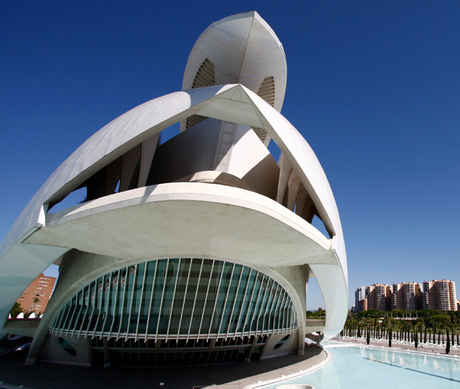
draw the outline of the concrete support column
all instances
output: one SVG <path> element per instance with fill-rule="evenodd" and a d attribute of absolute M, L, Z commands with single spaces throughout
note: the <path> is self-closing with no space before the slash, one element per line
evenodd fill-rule
<path fill-rule="evenodd" d="M 246 348 L 246 361 L 249 362 L 252 354 L 257 343 L 258 338 L 259 337 L 255 336 L 253 343 L 247 350 Z"/>
<path fill-rule="evenodd" d="M 305 330 L 306 332 L 305 326 L 301 326 L 297 331 L 298 343 L 298 355 L 304 355 L 305 349 Z"/>
<path fill-rule="evenodd" d="M 108 348 L 108 342 L 107 338 L 103 338 L 103 344 L 104 362 L 104 368 L 109 367 L 110 365 L 110 352 Z"/>

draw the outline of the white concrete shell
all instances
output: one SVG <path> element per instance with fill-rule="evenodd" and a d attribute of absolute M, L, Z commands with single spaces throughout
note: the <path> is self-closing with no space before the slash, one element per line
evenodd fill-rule
<path fill-rule="evenodd" d="M 10 286 L 11 292 L 4 306 L 5 312 L 9 311 L 10 304 L 43 268 L 54 262 L 67 250 L 56 245 L 34 247 L 31 253 L 30 245 L 26 243 L 28 236 L 31 243 L 36 243 L 32 237 L 36 230 L 47 226 L 45 209 L 50 202 L 57 198 L 63 198 L 101 168 L 126 152 L 136 145 L 158 133 L 170 125 L 195 113 L 224 120 L 262 127 L 268 131 L 296 171 L 304 184 L 308 188 L 327 228 L 334 234 L 324 255 L 336 258 L 334 266 L 339 266 L 342 280 L 323 280 L 337 286 L 342 284 L 342 291 L 346 292 L 347 286 L 346 261 L 344 244 L 339 216 L 333 195 L 326 177 L 315 155 L 305 140 L 283 116 L 251 91 L 240 85 L 228 85 L 173 93 L 153 100 L 133 109 L 110 123 L 90 138 L 56 170 L 30 202 L 16 222 L 1 247 L 3 272 L 2 280 L 17 276 L 19 257 L 23 258 L 31 272 L 29 277 L 22 273 L 23 282 Z M 326 308 L 337 305 L 345 314 L 348 305 L 337 303 L 337 291 L 329 287 L 322 287 Z M 311 267 L 316 275 L 322 270 L 318 267 Z M 285 265 L 281 257 L 278 266 Z M 338 324 L 330 323 L 335 330 Z M 339 317 L 340 328 L 343 313 Z M 315 266 L 315 262 L 304 262 Z M 321 287 L 321 279 L 317 278 Z M 325 332 L 329 327 L 327 322 Z"/>
<path fill-rule="evenodd" d="M 188 256 L 207 257 L 232 261 L 261 269 L 282 284 L 290 294 L 301 318 L 300 333 L 308 332 L 305 322 L 305 282 L 314 274 L 322 292 L 327 314 L 322 332 L 327 339 L 340 332 L 346 317 L 348 294 L 346 252 L 338 210 L 327 178 L 315 154 L 303 137 L 279 111 L 284 97 L 286 65 L 282 47 L 272 30 L 255 12 L 225 19 L 226 23 L 216 23 L 203 33 L 191 53 L 184 78 L 184 86 L 188 87 L 203 57 L 209 58 L 211 51 L 210 42 L 223 24 L 234 34 L 246 34 L 246 58 L 236 79 L 241 83 L 196 88 L 169 94 L 147 102 L 125 113 L 101 129 L 80 146 L 49 178 L 25 208 L 0 246 L 0 316 L 4 325 L 14 301 L 37 275 L 72 249 L 119 259 L 126 262 L 143 259 Z M 265 130 L 282 151 L 276 198 L 270 198 L 256 191 L 242 179 L 247 169 L 242 161 L 242 173 L 210 171 L 199 171 L 192 177 L 175 182 L 147 185 L 149 169 L 155 153 L 158 137 L 164 129 L 194 115 L 239 124 Z M 134 148 L 143 147 L 149 151 L 142 155 L 139 176 L 135 190 L 124 187 L 117 193 L 106 195 L 54 214 L 47 210 L 85 183 L 98 172 L 120 158 L 125 158 Z M 259 85 L 267 70 L 253 71 L 255 64 L 254 47 L 263 42 L 271 42 L 262 59 L 266 62 L 271 55 L 274 59 L 271 71 L 276 81 L 276 99 L 273 107 L 244 84 L 256 79 Z M 311 199 L 312 207 L 322 220 L 330 236 L 326 237 L 302 217 L 293 212 L 295 199 L 287 206 L 282 205 L 290 178 Z M 39 337 L 45 337 L 48 324 L 66 297 L 88 279 L 83 276 L 58 297 L 42 320 Z M 255 145 L 261 162 L 267 152 L 250 129 L 245 127 L 245 135 L 234 141 L 232 150 L 238 155 L 238 144 Z M 304 266 L 303 282 L 294 273 L 298 266 Z"/>
<path fill-rule="evenodd" d="M 204 60 L 209 59 L 215 66 L 215 85 L 240 83 L 256 93 L 265 77 L 273 75 L 275 88 L 275 100 L 273 106 L 280 112 L 283 104 L 287 80 L 287 65 L 284 50 L 282 45 L 272 28 L 264 21 L 256 11 L 230 16 L 214 23 L 205 30 L 196 42 L 189 56 L 184 75 L 182 88 L 185 90 L 192 89 L 194 79 Z"/>

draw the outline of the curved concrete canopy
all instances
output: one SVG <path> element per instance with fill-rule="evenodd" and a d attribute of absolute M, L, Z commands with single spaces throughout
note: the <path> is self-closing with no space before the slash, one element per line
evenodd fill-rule
<path fill-rule="evenodd" d="M 152 100 L 133 109 L 111 122 L 91 137 L 70 156 L 50 177 L 29 203 L 19 217 L 0 247 L 0 262 L 3 274 L 0 278 L 0 286 L 4 287 L 11 282 L 11 277 L 17 277 L 18 261 L 27 262 L 27 271 L 15 285 L 5 289 L 0 301 L 0 313 L 4 318 L 12 303 L 38 273 L 66 252 L 69 248 L 52 246 L 37 246 L 22 243 L 41 226 L 46 225 L 46 213 L 48 204 L 59 201 L 99 170 L 140 143 L 150 138 L 176 122 L 186 119 L 190 115 L 197 114 L 266 129 L 288 159 L 312 198 L 328 231 L 333 235 L 331 252 L 335 252 L 338 258 L 338 265 L 322 265 L 336 268 L 341 289 L 347 290 L 347 271 L 345 249 L 339 216 L 333 195 L 326 177 L 313 151 L 301 135 L 279 112 L 250 90 L 239 84 L 202 88 L 174 93 Z M 329 285 L 330 280 L 322 276 L 321 267 L 312 267 L 322 291 L 326 307 L 337 306 L 336 293 Z M 337 308 L 336 314 L 327 316 L 326 328 L 331 328 L 331 333 L 336 330 L 347 311 L 345 304 Z"/>
<path fill-rule="evenodd" d="M 277 202 L 257 193 L 234 187 L 201 183 L 169 183 L 135 189 L 107 196 L 76 206 L 49 216 L 45 226 L 26 239 L 23 243 L 65 247 L 107 256 L 131 259 L 178 257 L 188 256 L 209 257 L 239 262 L 260 267 L 292 266 L 312 263 L 338 265 L 337 259 L 330 250 L 332 242 L 324 237 L 315 227 Z"/>
<path fill-rule="evenodd" d="M 0 247 L 0 256 L 4 255 L 8 248 L 37 223 L 44 225 L 47 204 L 61 200 L 93 174 L 138 144 L 148 139 L 173 124 L 195 113 L 218 119 L 258 126 L 267 130 L 294 168 L 311 196 L 327 229 L 338 238 L 335 249 L 339 252 L 340 261 L 346 261 L 344 248 L 340 247 L 341 226 L 337 208 L 328 180 L 314 152 L 298 131 L 278 112 L 257 95 L 241 85 L 231 85 L 210 87 L 172 93 L 147 102 L 127 112 L 108 124 L 92 136 L 84 143 L 54 172 L 28 204 L 15 223 Z M 346 262 L 342 263 L 346 269 Z"/>

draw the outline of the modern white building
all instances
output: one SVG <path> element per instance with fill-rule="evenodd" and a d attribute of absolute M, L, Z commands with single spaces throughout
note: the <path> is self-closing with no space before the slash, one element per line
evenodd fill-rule
<path fill-rule="evenodd" d="M 346 253 L 339 214 L 328 180 L 316 156 L 304 138 L 280 112 L 285 95 L 287 71 L 285 54 L 281 43 L 269 25 L 255 11 L 228 17 L 210 25 L 195 43 L 186 65 L 182 90 L 149 101 L 116 118 L 83 143 L 46 181 L 21 214 L 0 247 L 0 315 L 4 331 L 35 336 L 27 360 L 87 365 L 97 362 L 124 365 L 170 365 L 220 362 L 304 352 L 305 336 L 328 339 L 341 331 L 347 315 L 348 294 Z M 54 294 L 38 327 L 7 320 L 9 310 L 28 285 L 52 263 L 60 265 L 60 275 Z M 311 322 L 306 321 L 306 284 L 315 276 L 324 298 L 326 320 Z M 77 189 L 86 191 L 86 201 L 58 212 L 52 208 Z M 180 134 L 167 141 L 162 140 L 162 131 L 180 122 Z M 281 153 L 277 162 L 267 148 L 274 141 Z M 313 218 L 323 221 L 327 236 L 312 225 Z"/>

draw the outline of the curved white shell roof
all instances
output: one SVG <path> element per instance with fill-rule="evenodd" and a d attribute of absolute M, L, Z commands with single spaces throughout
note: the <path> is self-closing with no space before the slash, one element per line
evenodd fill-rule
<path fill-rule="evenodd" d="M 310 264 L 317 278 L 328 311 L 325 333 L 333 335 L 339 331 L 346 316 L 348 295 L 346 254 L 339 215 L 329 183 L 314 153 L 306 141 L 290 123 L 275 109 L 254 93 L 240 84 L 195 89 L 169 94 L 143 104 L 120 116 L 93 135 L 68 158 L 50 177 L 25 208 L 0 247 L 0 261 L 2 268 L 0 283 L 3 292 L 0 296 L 0 314 L 5 318 L 12 304 L 28 284 L 45 268 L 73 246 L 64 244 L 60 247 L 54 242 L 39 246 L 32 236 L 38 228 L 51 228 L 52 218 L 46 218 L 47 204 L 63 197 L 79 186 L 89 177 L 136 145 L 150 138 L 172 124 L 195 114 L 241 123 L 266 129 L 293 167 L 312 198 L 328 230 L 333 232 L 333 237 L 324 249 L 324 260 L 304 257 L 303 263 Z M 311 235 L 310 239 L 317 240 L 318 244 L 325 245 L 318 240 Z M 26 264 L 25 269 L 20 269 L 20 263 Z M 284 265 L 282 257 L 278 266 Z"/>
<path fill-rule="evenodd" d="M 68 251 L 72 249 L 130 260 L 171 256 L 193 255 L 231 260 L 265 268 L 267 272 L 276 273 L 276 268 L 308 264 L 316 277 L 322 293 L 327 313 L 324 335 L 327 339 L 339 332 L 347 315 L 348 284 L 346 252 L 338 210 L 326 176 L 314 152 L 302 136 L 280 112 L 285 95 L 287 71 L 285 54 L 281 43 L 269 25 L 254 11 L 228 17 L 214 23 L 204 31 L 193 47 L 185 69 L 182 91 L 169 94 L 147 102 L 127 112 L 108 124 L 83 143 L 48 179 L 25 208 L 0 246 L 0 317 L 5 320 L 14 301 L 38 274 Z M 49 213 L 48 208 L 63 199 L 108 165 L 144 142 L 149 142 L 154 152 L 157 138 L 161 131 L 194 115 L 240 124 L 263 130 L 279 147 L 286 163 L 281 169 L 281 175 L 289 176 L 291 169 L 303 186 L 331 237 L 327 238 L 305 220 L 275 200 L 242 187 L 215 185 L 199 182 L 173 183 L 145 186 L 148 173 L 144 171 L 145 180 L 138 188 L 100 197 L 55 214 Z M 162 215 L 166 209 L 171 220 L 163 220 Z M 199 242 L 200 236 L 209 236 L 208 242 Z M 297 296 L 297 310 L 302 311 L 302 304 Z M 183 251 L 176 241 L 186 242 Z M 245 245 L 234 245 L 235 240 Z M 291 287 L 287 280 L 284 287 Z"/>

